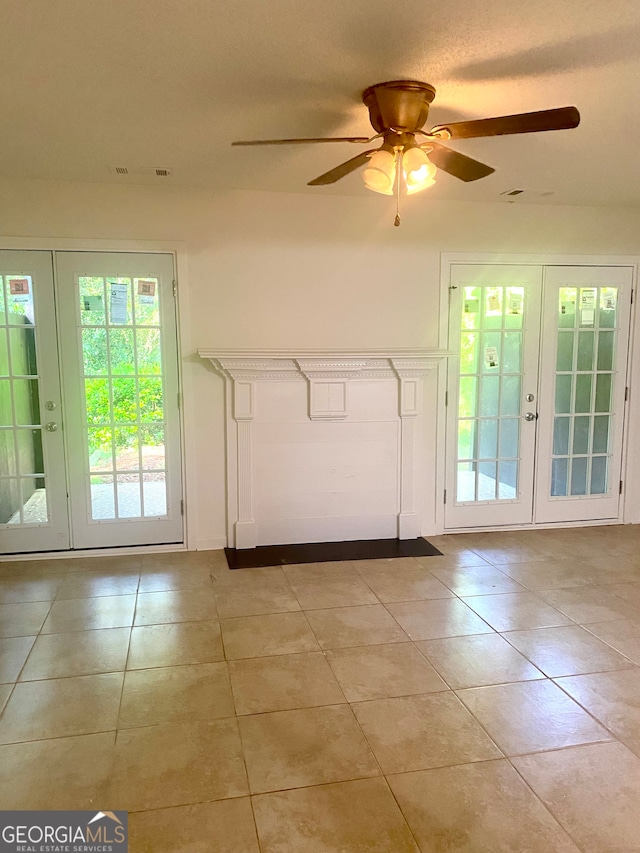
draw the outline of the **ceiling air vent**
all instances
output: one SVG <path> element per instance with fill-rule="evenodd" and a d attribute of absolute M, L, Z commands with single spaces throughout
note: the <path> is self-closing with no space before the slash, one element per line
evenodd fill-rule
<path fill-rule="evenodd" d="M 526 202 L 531 202 L 540 199 L 545 199 L 554 195 L 556 191 L 543 191 L 531 189 L 514 188 L 501 193 L 499 194 L 511 203 L 517 199 Z"/>
<path fill-rule="evenodd" d="M 155 168 L 155 172 L 156 176 L 161 177 L 167 177 L 171 175 L 171 170 L 166 168 Z"/>
<path fill-rule="evenodd" d="M 129 170 L 128 167 L 124 166 L 113 166 L 112 168 L 111 166 L 111 171 L 115 174 L 124 176 L 129 174 Z"/>

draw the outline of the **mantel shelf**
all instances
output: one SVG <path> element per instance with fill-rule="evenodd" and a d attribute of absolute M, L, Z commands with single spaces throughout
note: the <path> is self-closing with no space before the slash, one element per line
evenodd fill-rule
<path fill-rule="evenodd" d="M 442 359 L 456 355 L 453 351 L 433 348 L 399 348 L 365 349 L 328 348 L 318 349 L 289 349 L 237 348 L 224 348 L 204 347 L 198 349 L 198 354 L 204 359 L 264 359 L 275 360 L 279 359 L 294 360 L 299 359 L 317 359 L 322 360 L 338 358 L 351 359 L 424 358 Z"/>

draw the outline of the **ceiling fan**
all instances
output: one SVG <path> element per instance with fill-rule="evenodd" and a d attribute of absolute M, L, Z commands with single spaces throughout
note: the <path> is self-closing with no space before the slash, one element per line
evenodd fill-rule
<path fill-rule="evenodd" d="M 368 149 L 308 182 L 309 187 L 332 184 L 366 164 L 364 181 L 367 188 L 388 195 L 400 192 L 400 180 L 403 176 L 407 193 L 412 194 L 433 185 L 437 168 L 465 182 L 478 180 L 495 172 L 493 168 L 443 145 L 442 141 L 576 128 L 580 121 L 580 114 L 575 106 L 490 118 L 449 123 L 435 126 L 428 132 L 422 129 L 427 119 L 429 107 L 435 96 L 435 88 L 427 83 L 410 80 L 386 81 L 369 87 L 363 92 L 363 101 L 368 109 L 370 121 L 377 134 L 370 137 L 350 137 L 235 141 L 233 146 L 277 145 L 340 142 L 368 144 L 377 139 L 383 139 L 381 147 Z"/>

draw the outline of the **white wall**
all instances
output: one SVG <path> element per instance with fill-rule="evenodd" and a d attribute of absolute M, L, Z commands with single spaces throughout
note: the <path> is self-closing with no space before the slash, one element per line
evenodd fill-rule
<path fill-rule="evenodd" d="M 236 193 L 221 196 L 212 191 L 109 184 L 75 184 L 64 182 L 0 181 L 0 233 L 5 245 L 27 245 L 18 238 L 31 238 L 43 248 L 51 238 L 115 240 L 181 242 L 186 274 L 181 279 L 182 343 L 188 459 L 192 499 L 189 511 L 192 547 L 221 546 L 224 538 L 224 457 L 222 380 L 195 353 L 198 347 L 438 347 L 441 252 L 640 255 L 640 210 L 533 205 L 430 202 L 428 198 L 407 199 L 401 228 L 393 228 L 393 205 L 386 198 L 329 196 L 310 190 L 300 194 Z M 640 392 L 634 391 L 631 399 L 630 458 L 640 459 Z M 627 520 L 640 521 L 640 487 L 628 476 Z M 423 531 L 434 532 L 435 491 L 431 486 L 431 470 L 425 470 L 425 487 L 428 497 Z M 427 446 L 434 452 L 435 416 L 427 426 Z M 636 348 L 636 376 L 640 376 L 640 344 Z M 436 381 L 427 382 L 427 393 L 434 394 Z"/>

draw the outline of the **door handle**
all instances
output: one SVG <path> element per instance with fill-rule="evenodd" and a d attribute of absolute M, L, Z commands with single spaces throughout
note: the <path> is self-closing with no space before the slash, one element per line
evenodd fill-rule
<path fill-rule="evenodd" d="M 47 431 L 51 432 L 55 432 L 58 428 L 58 424 L 55 422 L 48 422 L 45 427 Z"/>
<path fill-rule="evenodd" d="M 528 412 L 524 414 L 524 419 L 529 422 L 536 420 L 538 417 L 538 413 Z"/>

